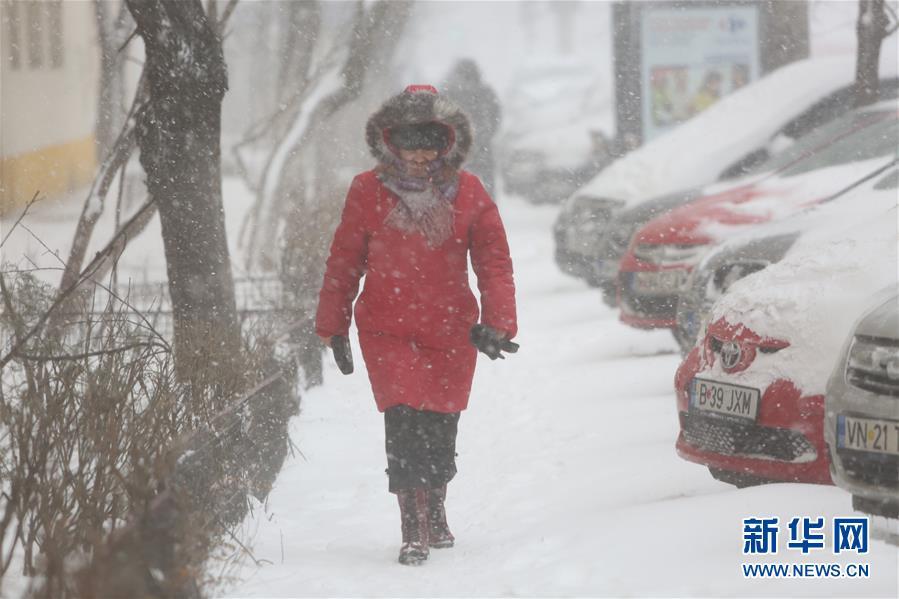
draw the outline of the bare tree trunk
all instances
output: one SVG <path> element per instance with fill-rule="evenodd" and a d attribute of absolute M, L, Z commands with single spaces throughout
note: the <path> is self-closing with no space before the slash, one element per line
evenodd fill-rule
<path fill-rule="evenodd" d="M 286 25 L 282 31 L 281 56 L 278 81 L 278 103 L 286 103 L 297 90 L 303 89 L 307 81 L 321 24 L 321 4 L 317 1 L 306 1 L 304 2 L 291 2 L 288 6 L 288 15 Z"/>
<path fill-rule="evenodd" d="M 80 277 L 84 260 L 94 228 L 103 212 L 105 199 L 117 171 L 122 170 L 122 174 L 136 144 L 133 116 L 141 107 L 146 100 L 146 85 L 142 76 L 131 108 L 120 125 L 121 131 L 115 131 L 114 145 L 109 146 L 89 194 L 78 222 L 67 262 L 59 286 L 59 294 L 71 294 L 74 286 Z M 217 25 L 217 33 L 221 34 L 236 6 L 238 0 L 229 0 Z M 120 15 L 118 22 L 133 24 L 129 12 L 124 11 L 127 18 Z M 150 211 L 145 212 L 148 218 L 155 214 L 155 203 Z M 127 237 L 132 239 L 139 231 L 137 226 Z M 142 221 L 139 228 L 141 231 L 147 223 Z M 117 231 L 113 239 L 120 237 Z M 106 0 L 96 0 L 102 4 Z M 123 25 L 122 32 L 128 25 Z M 121 50 L 121 45 L 115 51 Z"/>
<path fill-rule="evenodd" d="M 888 34 L 889 21 L 885 7 L 885 0 L 859 0 L 859 13 L 856 30 L 858 43 L 856 69 L 855 94 L 855 106 L 859 107 L 868 105 L 876 101 L 879 93 L 879 63 L 882 41 Z"/>
<path fill-rule="evenodd" d="M 124 0 L 94 0 L 95 14 L 100 48 L 101 62 L 96 133 L 97 156 L 99 160 L 103 161 L 111 150 L 126 119 L 124 66 L 126 55 L 122 48 L 133 25 L 130 15 L 124 6 Z M 113 15 L 114 10 L 118 16 Z"/>
<path fill-rule="evenodd" d="M 220 152 L 221 104 L 227 88 L 227 74 L 220 37 L 208 20 L 199 0 L 126 0 L 146 48 L 146 73 L 150 101 L 138 112 L 136 135 L 141 152 L 140 160 L 147 174 L 147 186 L 159 209 L 174 320 L 174 343 L 177 369 L 181 377 L 228 375 L 230 365 L 239 355 L 241 345 L 231 266 L 226 237 L 221 189 Z"/>

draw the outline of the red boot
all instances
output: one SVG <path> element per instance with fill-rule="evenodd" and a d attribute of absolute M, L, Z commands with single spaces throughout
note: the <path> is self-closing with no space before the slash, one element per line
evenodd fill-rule
<path fill-rule="evenodd" d="M 401 565 L 420 565 L 429 558 L 428 491 L 424 489 L 411 489 L 401 491 L 397 493 L 401 513 L 402 531 L 402 545 L 398 560 Z"/>
<path fill-rule="evenodd" d="M 428 511 L 430 524 L 429 539 L 429 546 L 435 548 L 449 548 L 454 546 L 454 537 L 448 527 L 445 509 L 446 485 L 429 490 L 428 503 Z"/>

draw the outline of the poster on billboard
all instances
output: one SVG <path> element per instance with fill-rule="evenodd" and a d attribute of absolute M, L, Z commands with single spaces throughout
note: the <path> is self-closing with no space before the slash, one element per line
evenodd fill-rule
<path fill-rule="evenodd" d="M 759 73 L 758 7 L 745 6 L 707 6 L 692 8 L 652 8 L 641 12 L 641 59 L 643 140 L 648 141 L 699 113 L 725 95 L 756 79 Z"/>

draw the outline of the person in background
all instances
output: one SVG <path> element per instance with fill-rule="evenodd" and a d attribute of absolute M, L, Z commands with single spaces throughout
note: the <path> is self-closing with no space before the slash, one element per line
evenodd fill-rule
<path fill-rule="evenodd" d="M 333 349 L 343 372 L 352 370 L 346 337 L 354 313 L 361 347 L 377 408 L 384 413 L 388 490 L 398 496 L 402 536 L 399 563 L 419 565 L 429 557 L 429 548 L 453 547 L 454 539 L 446 521 L 445 504 L 447 485 L 456 474 L 455 449 L 460 413 L 467 408 L 478 350 L 495 359 L 519 347 L 510 341 L 517 331 L 513 269 L 504 228 L 497 207 L 476 176 L 460 168 L 472 144 L 472 131 L 466 113 L 430 86 L 412 86 L 386 101 L 366 124 L 366 140 L 378 164 L 374 169 L 357 175 L 351 184 L 327 260 L 316 317 L 316 333 Z M 481 311 L 468 283 L 468 257 L 479 282 Z M 361 277 L 366 278 L 362 293 L 356 299 Z"/>
<path fill-rule="evenodd" d="M 444 86 L 444 94 L 458 105 L 470 118 L 474 131 L 473 145 L 467 163 L 468 170 L 479 177 L 488 193 L 493 195 L 495 191 L 495 163 L 493 153 L 493 140 L 499 130 L 501 119 L 501 107 L 496 94 L 492 88 L 484 82 L 477 64 L 468 58 L 457 61 L 447 76 Z"/>

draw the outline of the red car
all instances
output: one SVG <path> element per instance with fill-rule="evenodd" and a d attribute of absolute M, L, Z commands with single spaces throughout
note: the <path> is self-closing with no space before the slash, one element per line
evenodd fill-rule
<path fill-rule="evenodd" d="M 895 139 L 883 132 L 898 118 L 894 101 L 855 112 L 816 131 L 797 143 L 797 149 L 787 149 L 777 167 L 764 174 L 745 179 L 741 184 L 699 198 L 649 222 L 635 234 L 619 265 L 618 294 L 621 321 L 637 328 L 675 328 L 678 295 L 693 267 L 713 245 L 756 224 L 784 218 L 828 197 L 839 189 L 841 181 L 855 181 L 881 161 L 896 153 Z"/>
<path fill-rule="evenodd" d="M 675 379 L 680 427 L 676 448 L 681 458 L 706 465 L 715 478 L 740 487 L 772 481 L 784 481 L 832 484 L 823 436 L 824 394 L 803 395 L 789 379 L 777 378 L 761 389 L 720 382 L 729 375 L 745 371 L 758 355 L 775 353 L 790 344 L 782 340 L 760 336 L 748 328 L 718 320 L 710 326 L 701 347 L 694 348 L 678 369 Z M 708 412 L 714 412 L 720 419 L 710 418 L 691 406 L 691 400 Z M 708 374 L 716 368 L 724 373 Z"/>
<path fill-rule="evenodd" d="M 716 303 L 702 341 L 693 348 L 678 369 L 675 379 L 680 430 L 676 447 L 681 458 L 707 466 L 715 478 L 739 486 L 778 481 L 832 484 L 824 430 L 826 385 L 859 311 L 879 289 L 896 286 L 896 158 L 892 159 L 893 171 L 818 209 L 819 227 L 805 233 L 779 262 L 734 283 Z"/>

